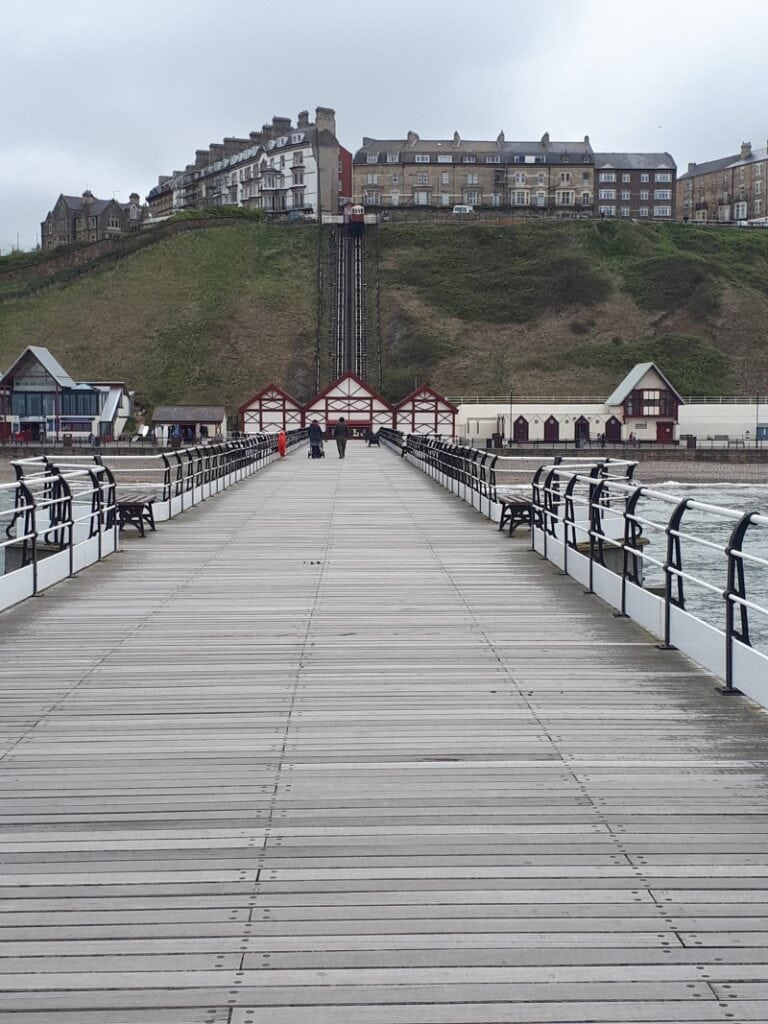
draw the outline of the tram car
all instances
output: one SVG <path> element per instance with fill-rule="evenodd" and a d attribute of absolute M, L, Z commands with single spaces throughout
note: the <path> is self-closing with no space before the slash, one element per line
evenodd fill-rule
<path fill-rule="evenodd" d="M 344 207 L 344 222 L 347 224 L 357 224 L 361 225 L 365 223 L 365 209 L 362 205 L 354 204 L 356 205 L 349 204 Z"/>
<path fill-rule="evenodd" d="M 366 212 L 364 206 L 359 204 L 345 204 L 343 208 L 343 223 L 351 228 L 354 233 L 361 233 L 363 229 L 364 225 L 374 225 L 378 223 L 378 215 Z"/>

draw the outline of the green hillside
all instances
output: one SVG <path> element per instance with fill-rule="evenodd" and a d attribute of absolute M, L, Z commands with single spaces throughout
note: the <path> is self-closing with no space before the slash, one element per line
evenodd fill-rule
<path fill-rule="evenodd" d="M 646 226 L 609 222 L 529 222 L 504 224 L 385 224 L 368 235 L 372 382 L 378 385 L 379 339 L 384 393 L 395 399 L 425 380 L 453 394 L 604 395 L 635 361 L 656 360 L 685 394 L 751 393 L 768 390 L 768 231 L 698 229 L 682 225 Z M 223 402 L 233 408 L 272 379 L 303 399 L 314 393 L 319 322 L 323 376 L 328 352 L 327 293 L 317 282 L 327 279 L 327 228 L 237 222 L 167 238 L 90 271 L 74 281 L 4 302 L 0 272 L 0 368 L 7 366 L 26 344 L 47 345 L 76 378 L 125 379 L 143 402 Z M 35 264 L 25 272 L 34 288 Z"/>
<path fill-rule="evenodd" d="M 768 388 L 768 231 L 695 228 L 683 225 L 641 226 L 616 222 L 530 222 L 512 225 L 385 226 L 380 232 L 381 304 L 383 362 L 387 389 L 398 391 L 416 379 L 433 379 L 449 393 L 505 394 L 511 386 L 518 394 L 604 395 L 636 361 L 657 360 L 685 394 L 751 393 Z"/>
<path fill-rule="evenodd" d="M 165 240 L 87 274 L 71 284 L 47 289 L 22 299 L 0 303 L 0 367 L 6 367 L 27 343 L 47 346 L 76 379 L 125 379 L 143 402 L 222 402 L 235 407 L 272 378 L 286 383 L 295 393 L 309 397 L 315 389 L 317 229 L 310 227 L 283 229 L 245 223 L 197 231 Z"/>

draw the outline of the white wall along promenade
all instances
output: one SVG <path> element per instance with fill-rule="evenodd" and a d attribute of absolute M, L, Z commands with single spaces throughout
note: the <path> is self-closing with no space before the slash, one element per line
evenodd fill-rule
<path fill-rule="evenodd" d="M 707 675 L 578 587 L 390 451 L 352 445 L 345 460 L 306 461 L 300 451 L 186 513 L 107 560 L 3 614 L 0 640 L 1 747 L 0 1020 L 3 1024 L 203 1024 L 419 1024 L 554 1021 L 754 1021 L 768 1019 L 768 830 L 765 721 L 748 702 L 721 698 Z"/>

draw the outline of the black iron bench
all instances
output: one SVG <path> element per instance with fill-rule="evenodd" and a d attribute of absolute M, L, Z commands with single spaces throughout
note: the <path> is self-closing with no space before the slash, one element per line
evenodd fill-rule
<path fill-rule="evenodd" d="M 118 495 L 116 501 L 118 526 L 120 531 L 127 525 L 134 525 L 139 531 L 141 536 L 145 536 L 145 524 L 154 532 L 156 528 L 154 519 L 153 506 L 156 497 L 152 494 L 131 493 Z"/>
<path fill-rule="evenodd" d="M 510 538 L 518 526 L 531 526 L 532 518 L 532 504 L 530 500 L 512 496 L 499 498 L 501 506 L 501 515 L 499 523 L 499 530 L 503 530 L 508 525 Z"/>

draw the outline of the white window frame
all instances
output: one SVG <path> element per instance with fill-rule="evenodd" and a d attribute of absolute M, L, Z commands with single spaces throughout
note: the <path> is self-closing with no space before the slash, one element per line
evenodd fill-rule
<path fill-rule="evenodd" d="M 430 163 L 430 156 L 427 154 L 415 154 L 415 163 Z"/>
<path fill-rule="evenodd" d="M 616 206 L 607 205 L 602 205 L 604 206 L 599 206 L 598 211 L 599 215 L 606 217 L 615 217 L 616 211 Z"/>
<path fill-rule="evenodd" d="M 599 172 L 599 182 L 616 182 L 616 174 L 613 172 Z"/>
<path fill-rule="evenodd" d="M 598 193 L 598 199 L 604 201 L 616 200 L 616 189 L 600 189 Z"/>
<path fill-rule="evenodd" d="M 671 205 L 669 206 L 663 205 L 665 206 L 654 206 L 654 217 L 671 217 L 672 213 Z"/>

